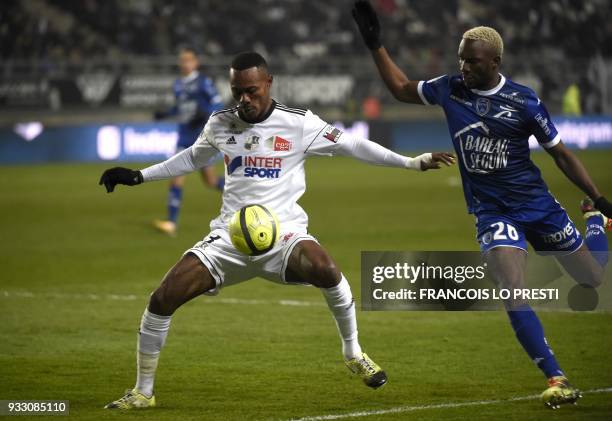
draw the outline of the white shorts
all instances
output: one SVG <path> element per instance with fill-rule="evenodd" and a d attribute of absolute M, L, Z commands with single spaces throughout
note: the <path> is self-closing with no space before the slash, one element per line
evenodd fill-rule
<path fill-rule="evenodd" d="M 297 284 L 285 281 L 285 274 L 290 254 L 300 241 L 309 240 L 319 243 L 314 237 L 307 233 L 305 228 L 286 226 L 281 229 L 278 240 L 272 250 L 262 255 L 256 256 L 249 256 L 242 253 L 233 246 L 229 237 L 228 229 L 216 229 L 211 232 L 203 239 L 187 250 L 184 254 L 192 253 L 199 258 L 208 269 L 215 280 L 215 289 L 205 292 L 209 295 L 216 295 L 221 287 L 225 287 L 243 282 L 256 277 L 260 277 L 270 281 L 285 284 Z"/>

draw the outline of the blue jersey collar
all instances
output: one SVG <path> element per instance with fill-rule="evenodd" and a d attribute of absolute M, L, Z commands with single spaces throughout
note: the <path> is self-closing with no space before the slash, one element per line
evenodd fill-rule
<path fill-rule="evenodd" d="M 495 94 L 502 88 L 506 81 L 506 79 L 503 74 L 499 74 L 500 76 L 500 80 L 498 84 L 493 88 L 489 90 L 484 91 L 476 89 L 471 89 L 472 92 L 479 95 L 484 96 L 494 95 Z"/>
<path fill-rule="evenodd" d="M 199 76 L 199 72 L 196 70 L 186 76 L 182 77 L 181 78 L 182 83 L 188 83 L 195 79 Z"/>

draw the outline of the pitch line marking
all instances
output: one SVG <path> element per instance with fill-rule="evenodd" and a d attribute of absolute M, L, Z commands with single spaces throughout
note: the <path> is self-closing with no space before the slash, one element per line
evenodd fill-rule
<path fill-rule="evenodd" d="M 505 399 L 486 400 L 476 401 L 460 402 L 436 404 L 416 406 L 403 406 L 385 409 L 366 411 L 362 411 L 343 414 L 334 414 L 315 416 L 309 416 L 301 418 L 293 418 L 286 421 L 320 421 L 333 420 L 347 418 L 354 418 L 378 415 L 401 413 L 432 409 L 440 409 L 455 408 L 475 406 L 491 405 L 501 403 L 539 399 L 540 395 L 529 395 L 527 396 L 516 397 Z M 593 389 L 581 392 L 585 394 L 612 393 L 612 387 L 607 388 Z"/>
<path fill-rule="evenodd" d="M 129 301 L 142 300 L 146 300 L 148 297 L 132 294 L 105 294 L 83 293 L 64 293 L 48 292 L 36 293 L 29 291 L 10 291 L 4 290 L 0 292 L 0 297 L 9 298 L 50 298 L 63 299 L 90 300 L 94 301 L 103 300 Z M 212 297 L 210 297 L 209 303 L 230 304 L 261 305 L 277 305 L 299 307 L 327 307 L 326 303 L 322 302 L 298 300 L 271 300 Z"/>
<path fill-rule="evenodd" d="M 320 421 L 388 414 L 409 412 L 421 410 L 453 408 L 495 404 L 509 402 L 538 399 L 540 395 L 530 395 L 526 396 L 505 399 L 474 401 L 439 404 L 424 405 L 420 406 L 406 406 L 370 411 L 364 411 L 342 414 L 333 414 L 317 416 L 312 416 L 300 418 L 293 418 L 287 421 Z M 0 292 L 0 297 L 11 298 L 30 298 L 45 297 L 63 299 L 81 299 L 98 300 L 107 299 L 112 300 L 131 301 L 141 299 L 146 299 L 146 297 L 133 294 L 104 294 L 82 293 L 35 293 L 28 291 L 10 291 L 4 290 Z M 277 301 L 249 299 L 227 298 L 215 298 L 211 300 L 212 303 L 235 304 L 260 305 L 276 304 L 290 306 L 326 306 L 326 304 L 317 302 L 296 300 L 281 300 Z M 612 393 L 612 387 L 608 388 L 594 389 L 581 392 L 585 394 Z"/>
<path fill-rule="evenodd" d="M 68 293 L 46 292 L 16 291 L 0 290 L 0 298 L 50 298 L 63 299 L 90 300 L 94 301 L 103 300 L 130 301 L 139 300 L 145 300 L 149 297 L 132 294 L 107 294 L 85 293 Z M 279 300 L 248 299 L 234 298 L 225 298 L 213 296 L 207 301 L 212 304 L 234 304 L 257 305 L 276 305 L 298 307 L 327 307 L 326 303 L 322 301 L 314 301 L 283 299 Z M 578 313 L 572 309 L 548 309 L 536 306 L 532 307 L 539 312 Z M 581 314 L 588 314 L 611 313 L 610 310 L 604 309 L 584 312 L 578 312 Z"/>
<path fill-rule="evenodd" d="M 144 300 L 148 297 L 132 294 L 107 294 L 85 293 L 69 293 L 47 292 L 16 291 L 0 290 L 0 298 L 50 298 L 63 299 L 90 300 L 94 301 L 103 300 L 125 301 Z M 291 299 L 274 300 L 227 298 L 212 296 L 208 302 L 212 304 L 234 304 L 257 305 L 276 305 L 298 307 L 328 307 L 323 301 L 289 300 Z M 533 308 L 539 312 L 576 313 L 576 311 L 569 309 L 548 309 L 535 306 Z M 610 310 L 594 310 L 596 311 L 580 312 L 582 314 L 611 313 Z"/>

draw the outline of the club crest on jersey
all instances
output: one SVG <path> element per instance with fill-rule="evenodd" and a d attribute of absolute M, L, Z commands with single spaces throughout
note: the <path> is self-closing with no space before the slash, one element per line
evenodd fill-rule
<path fill-rule="evenodd" d="M 230 160 L 229 156 L 225 155 L 224 159 L 228 176 L 234 174 L 239 168 L 244 167 L 243 177 L 258 178 L 279 178 L 282 167 L 282 158 L 276 157 L 246 156 L 237 156 Z"/>
<path fill-rule="evenodd" d="M 509 139 L 497 138 L 491 135 L 489 127 L 484 122 L 478 122 L 465 127 L 454 134 L 453 139 L 458 142 L 461 153 L 461 161 L 467 171 L 472 173 L 485 174 L 491 173 L 499 169 L 506 168 L 508 163 L 509 155 Z"/>
<path fill-rule="evenodd" d="M 489 99 L 485 98 L 478 98 L 475 105 L 478 115 L 482 116 L 486 115 L 489 111 L 491 106 Z"/>
<path fill-rule="evenodd" d="M 329 125 L 325 128 L 325 132 L 323 136 L 326 139 L 334 143 L 337 143 L 338 139 L 342 133 L 340 130 L 330 125 Z"/>
<path fill-rule="evenodd" d="M 244 144 L 245 149 L 249 150 L 253 150 L 257 148 L 259 145 L 259 141 L 260 137 L 255 135 L 247 137 L 247 138 Z"/>

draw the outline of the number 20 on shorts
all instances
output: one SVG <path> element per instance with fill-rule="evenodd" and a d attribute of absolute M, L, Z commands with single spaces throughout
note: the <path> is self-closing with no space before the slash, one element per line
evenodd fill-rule
<path fill-rule="evenodd" d="M 493 240 L 507 240 L 508 238 L 516 242 L 519 238 L 519 235 L 515 227 L 511 225 L 507 224 L 503 222 L 497 222 L 490 225 L 491 228 L 497 228 L 493 234 Z"/>

